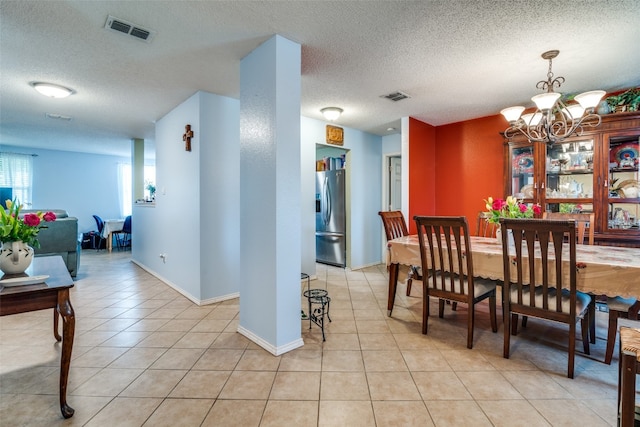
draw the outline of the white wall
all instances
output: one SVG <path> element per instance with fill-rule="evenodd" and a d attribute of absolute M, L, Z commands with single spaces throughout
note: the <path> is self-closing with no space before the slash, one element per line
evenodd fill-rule
<path fill-rule="evenodd" d="M 97 214 L 104 219 L 121 218 L 119 210 L 118 177 L 118 163 L 131 163 L 129 158 L 64 151 L 17 147 L 2 145 L 2 151 L 30 154 L 37 154 L 33 159 L 33 181 L 32 204 L 24 209 L 62 209 L 67 211 L 69 215 L 78 218 L 78 232 L 96 231 L 97 227 L 92 215 Z"/>

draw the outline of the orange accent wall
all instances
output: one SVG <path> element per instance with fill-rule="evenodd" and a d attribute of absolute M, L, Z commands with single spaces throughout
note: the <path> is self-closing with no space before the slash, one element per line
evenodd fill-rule
<path fill-rule="evenodd" d="M 475 233 L 476 229 L 475 223 L 478 212 L 485 209 L 483 200 L 490 196 L 495 197 L 503 197 L 503 139 L 499 133 L 507 126 L 502 116 L 497 115 L 435 127 L 410 118 L 409 135 L 409 212 L 412 221 L 413 215 L 420 214 L 431 215 L 464 216 L 468 219 L 471 233 Z M 411 224 L 410 233 L 416 233 L 415 225 Z"/>
<path fill-rule="evenodd" d="M 409 202 L 409 216 L 406 220 L 411 234 L 415 234 L 417 229 L 413 220 L 413 215 L 435 215 L 436 209 L 436 127 L 409 117 L 409 170 L 408 174 L 409 186 L 408 192 Z"/>

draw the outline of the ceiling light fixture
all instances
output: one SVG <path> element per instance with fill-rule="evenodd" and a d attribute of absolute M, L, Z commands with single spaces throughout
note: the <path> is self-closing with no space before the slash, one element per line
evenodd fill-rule
<path fill-rule="evenodd" d="M 37 91 L 43 95 L 48 97 L 57 98 L 64 98 L 74 93 L 73 90 L 66 87 L 50 83 L 36 82 L 31 82 L 30 85 Z"/>
<path fill-rule="evenodd" d="M 327 107 L 320 110 L 321 112 L 324 116 L 326 120 L 331 121 L 338 119 L 343 112 L 343 109 L 336 107 Z"/>
<path fill-rule="evenodd" d="M 544 142 L 549 145 L 559 142 L 574 134 L 578 136 L 582 134 L 583 127 L 597 127 L 601 122 L 601 117 L 593 111 L 606 92 L 601 90 L 591 91 L 579 94 L 574 97 L 578 104 L 565 104 L 561 99 L 561 94 L 553 91 L 554 87 L 559 88 L 565 80 L 562 76 L 554 78 L 552 71 L 552 59 L 558 56 L 559 50 L 553 50 L 542 53 L 542 58 L 549 61 L 547 80 L 538 81 L 536 87 L 547 92 L 530 98 L 535 102 L 537 109 L 532 113 L 521 115 L 526 107 L 519 106 L 504 108 L 501 112 L 511 126 L 504 131 L 505 137 L 510 138 L 519 132 L 527 137 L 530 142 Z"/>

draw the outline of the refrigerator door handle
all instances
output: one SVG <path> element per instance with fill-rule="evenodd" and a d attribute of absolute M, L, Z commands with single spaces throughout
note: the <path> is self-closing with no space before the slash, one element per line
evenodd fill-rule
<path fill-rule="evenodd" d="M 328 181 L 328 177 L 325 176 L 324 183 L 323 193 L 324 201 L 324 205 L 323 220 L 325 224 L 325 228 L 327 226 L 330 220 L 331 216 L 331 195 L 329 189 Z"/>

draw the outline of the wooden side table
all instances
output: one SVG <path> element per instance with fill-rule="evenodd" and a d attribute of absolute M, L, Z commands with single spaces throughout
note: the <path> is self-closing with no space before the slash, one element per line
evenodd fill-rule
<path fill-rule="evenodd" d="M 12 275 L 4 275 L 1 279 L 15 278 L 25 276 L 32 277 L 46 275 L 50 276 L 43 282 L 35 284 L 6 287 L 0 287 L 0 316 L 15 314 L 45 309 L 54 308 L 54 336 L 57 341 L 62 341 L 61 363 L 59 389 L 60 408 L 64 418 L 70 418 L 74 413 L 74 409 L 69 406 L 66 401 L 67 384 L 75 329 L 75 317 L 69 294 L 70 289 L 75 285 L 61 256 L 35 257 L 31 265 L 24 274 Z M 62 317 L 63 327 L 62 337 L 58 330 L 58 316 Z"/>

